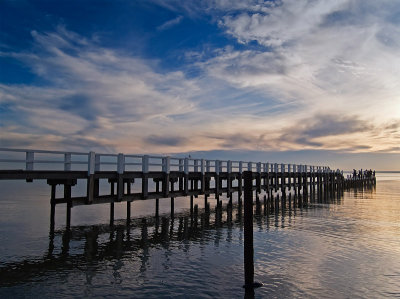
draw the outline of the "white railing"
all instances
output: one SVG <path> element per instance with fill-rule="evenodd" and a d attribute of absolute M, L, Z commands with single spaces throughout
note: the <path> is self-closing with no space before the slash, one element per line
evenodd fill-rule
<path fill-rule="evenodd" d="M 283 172 L 294 173 L 299 172 L 328 173 L 332 172 L 329 167 L 304 165 L 271 163 L 222 160 L 213 160 L 197 159 L 189 157 L 181 158 L 177 157 L 145 155 L 120 154 L 104 154 L 92 152 L 87 153 L 79 152 L 66 152 L 41 150 L 19 149 L 0 148 L 0 170 L 6 170 L 1 165 L 8 164 L 22 164 L 26 166 L 21 170 L 31 171 L 37 170 L 36 164 L 49 165 L 64 165 L 62 170 L 67 171 L 76 170 L 74 165 L 84 165 L 87 170 L 89 175 L 93 174 L 97 171 L 116 171 L 119 173 L 126 171 L 140 171 L 144 173 L 151 171 L 159 171 L 167 173 L 171 171 L 182 171 L 187 174 L 190 172 L 216 172 L 217 174 L 221 172 L 237 172 L 241 173 L 246 170 L 260 173 L 263 172 L 272 172 L 276 173 Z M 54 170 L 49 167 L 40 170 Z M 340 173 L 340 169 L 335 171 Z"/>

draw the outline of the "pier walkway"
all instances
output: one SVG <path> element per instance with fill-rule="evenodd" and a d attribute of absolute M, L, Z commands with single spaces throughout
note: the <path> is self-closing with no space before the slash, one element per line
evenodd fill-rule
<path fill-rule="evenodd" d="M 265 203 L 272 208 L 287 206 L 286 198 L 289 198 L 289 206 L 293 196 L 293 205 L 307 204 L 308 198 L 322 192 L 337 193 L 346 188 L 358 185 L 375 184 L 375 177 L 356 179 L 345 179 L 341 170 L 332 170 L 326 166 L 319 166 L 255 162 L 212 160 L 163 156 L 119 154 L 109 154 L 36 150 L 0 148 L 0 180 L 25 180 L 29 182 L 36 180 L 47 180 L 47 184 L 51 186 L 50 202 L 51 206 L 51 224 L 54 228 L 55 205 L 60 204 L 67 204 L 66 226 L 70 227 L 71 211 L 72 206 L 110 203 L 110 225 L 114 219 L 114 203 L 127 202 L 127 220 L 130 221 L 131 202 L 138 200 L 156 199 L 156 215 L 158 215 L 159 198 L 171 198 L 171 214 L 174 209 L 174 197 L 190 196 L 190 210 L 193 211 L 193 197 L 204 195 L 206 209 L 208 197 L 213 196 L 220 205 L 220 196 L 224 194 L 231 200 L 235 192 L 240 206 L 242 202 L 244 171 L 250 171 L 253 179 L 252 192 L 256 191 L 256 198 L 263 191 Z M 78 180 L 86 180 L 86 193 L 81 196 L 72 196 L 72 187 L 76 185 Z M 63 197 L 56 197 L 56 189 L 58 185 L 63 185 Z M 100 184 L 109 184 L 108 190 L 104 195 L 100 191 Z"/>

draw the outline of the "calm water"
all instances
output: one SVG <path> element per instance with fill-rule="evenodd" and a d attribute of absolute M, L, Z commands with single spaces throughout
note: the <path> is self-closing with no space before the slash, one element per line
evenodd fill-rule
<path fill-rule="evenodd" d="M 72 228 L 70 232 L 65 232 L 65 207 L 58 205 L 56 211 L 56 230 L 54 238 L 49 238 L 49 198 L 50 188 L 43 182 L 28 183 L 2 180 L 0 187 L 0 298 L 33 297 L 95 297 L 172 298 L 201 297 L 238 298 L 243 297 L 243 230 L 242 221 L 235 206 L 232 213 L 226 210 L 216 213 L 211 199 L 211 214 L 205 214 L 203 210 L 203 198 L 195 199 L 200 208 L 197 221 L 188 215 L 188 199 L 175 199 L 176 214 L 172 220 L 169 216 L 169 199 L 160 200 L 160 207 L 163 214 L 157 222 L 152 215 L 155 201 L 133 202 L 132 209 L 133 222 L 127 227 L 124 220 L 125 204 L 116 204 L 116 224 L 113 230 L 108 226 L 109 214 L 108 205 L 74 207 L 72 211 Z M 400 298 L 400 174 L 379 174 L 376 189 L 346 191 L 341 199 L 322 199 L 303 208 L 268 215 L 262 208 L 257 211 L 254 223 L 255 279 L 265 285 L 254 292 L 257 298 Z"/>

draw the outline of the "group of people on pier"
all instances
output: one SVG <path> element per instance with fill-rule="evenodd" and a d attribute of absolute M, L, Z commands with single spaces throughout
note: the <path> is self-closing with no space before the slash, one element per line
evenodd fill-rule
<path fill-rule="evenodd" d="M 365 170 L 363 171 L 362 169 L 357 172 L 354 168 L 353 170 L 353 179 L 357 179 L 371 178 L 375 177 L 375 169 L 373 172 L 370 168 L 370 170 Z"/>

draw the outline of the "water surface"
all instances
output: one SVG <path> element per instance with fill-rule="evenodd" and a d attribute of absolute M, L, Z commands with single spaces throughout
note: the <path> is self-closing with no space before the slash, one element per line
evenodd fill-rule
<path fill-rule="evenodd" d="M 0 297 L 57 297 L 66 297 L 205 298 L 210 297 L 243 298 L 243 223 L 236 205 L 227 211 L 225 199 L 222 213 L 214 208 L 215 200 L 210 199 L 211 213 L 204 213 L 202 196 L 195 200 L 199 207 L 199 216 L 192 219 L 188 212 L 189 198 L 175 198 L 175 214 L 172 219 L 169 214 L 169 199 L 160 200 L 162 216 L 158 220 L 153 217 L 154 201 L 133 202 L 132 207 L 133 222 L 127 227 L 125 219 L 125 204 L 116 204 L 116 224 L 113 229 L 108 226 L 109 205 L 73 207 L 71 232 L 65 230 L 65 206 L 59 205 L 56 210 L 56 230 L 53 237 L 49 237 L 49 187 L 43 182 L 28 183 L 3 180 L 0 184 L 0 289 Z M 400 298 L 400 174 L 379 174 L 376 188 L 345 191 L 341 198 L 321 198 L 303 208 L 287 209 L 276 214 L 265 211 L 262 204 L 257 210 L 254 222 L 255 278 L 265 285 L 254 292 L 256 298 Z"/>

